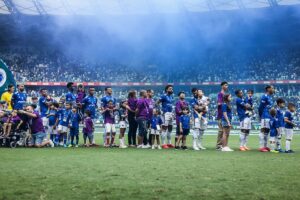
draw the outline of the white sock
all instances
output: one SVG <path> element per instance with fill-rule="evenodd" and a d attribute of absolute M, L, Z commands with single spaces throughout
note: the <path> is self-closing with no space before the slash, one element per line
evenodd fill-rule
<path fill-rule="evenodd" d="M 244 146 L 245 144 L 245 134 L 244 133 L 240 133 L 240 147 Z"/>
<path fill-rule="evenodd" d="M 289 151 L 290 149 L 291 141 L 290 140 L 286 140 L 286 151 Z"/>
<path fill-rule="evenodd" d="M 165 141 L 167 133 L 165 130 L 163 130 L 161 136 L 162 141 L 162 145 L 166 144 Z"/>
<path fill-rule="evenodd" d="M 250 135 L 246 134 L 244 138 L 244 146 L 247 146 L 248 140 L 248 136 Z"/>
<path fill-rule="evenodd" d="M 199 130 L 198 141 L 198 145 L 202 146 L 202 142 L 204 133 L 204 130 Z"/>
<path fill-rule="evenodd" d="M 264 147 L 264 133 L 260 132 L 259 135 L 259 147 L 262 148 Z"/>
<path fill-rule="evenodd" d="M 123 141 L 124 140 L 120 139 L 119 138 L 120 146 L 123 146 Z"/>
<path fill-rule="evenodd" d="M 281 137 L 282 137 L 280 133 L 277 138 L 277 142 L 276 146 L 277 144 L 277 149 L 281 149 Z"/>
<path fill-rule="evenodd" d="M 171 139 L 171 133 L 173 132 L 169 132 L 168 130 L 167 135 L 168 144 L 172 144 Z"/>
<path fill-rule="evenodd" d="M 276 144 L 275 139 L 277 138 L 273 137 L 270 137 L 270 148 L 271 150 L 275 150 L 275 146 Z"/>

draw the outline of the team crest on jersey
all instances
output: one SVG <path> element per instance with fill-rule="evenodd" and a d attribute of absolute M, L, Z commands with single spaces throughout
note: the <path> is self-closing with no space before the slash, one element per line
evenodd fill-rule
<path fill-rule="evenodd" d="M 6 82 L 7 78 L 5 70 L 0 68 L 0 87 L 2 87 Z"/>

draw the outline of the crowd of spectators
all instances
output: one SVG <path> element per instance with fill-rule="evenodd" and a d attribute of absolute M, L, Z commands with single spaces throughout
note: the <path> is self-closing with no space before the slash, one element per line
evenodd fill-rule
<path fill-rule="evenodd" d="M 300 59 L 299 55 L 300 51 L 292 50 L 275 50 L 269 53 L 258 51 L 254 52 L 250 55 L 231 56 L 224 53 L 216 52 L 196 64 L 178 64 L 170 66 L 164 66 L 164 64 L 159 64 L 129 65 L 108 63 L 96 61 L 88 61 L 78 58 L 71 58 L 57 52 L 49 53 L 40 53 L 20 49 L 17 51 L 1 51 L 0 56 L 8 65 L 13 72 L 18 81 L 45 82 L 61 82 L 65 81 L 82 82 L 201 82 L 210 81 L 219 82 L 223 80 L 232 81 L 263 80 L 296 80 L 300 78 Z"/>

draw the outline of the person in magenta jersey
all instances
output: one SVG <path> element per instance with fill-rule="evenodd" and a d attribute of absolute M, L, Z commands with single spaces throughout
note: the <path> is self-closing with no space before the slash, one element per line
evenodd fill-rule
<path fill-rule="evenodd" d="M 149 107 L 148 103 L 146 99 L 147 98 L 147 94 L 146 90 L 141 90 L 140 93 L 140 97 L 137 102 L 136 114 L 136 118 L 138 125 L 138 144 L 137 148 L 148 148 L 147 146 L 143 145 L 143 141 L 144 137 L 147 137 L 147 125 L 149 114 Z"/>
<path fill-rule="evenodd" d="M 222 146 L 223 129 L 222 124 L 222 108 L 224 93 L 225 95 L 228 90 L 228 83 L 226 82 L 222 82 L 221 85 L 221 90 L 218 94 L 217 99 L 217 111 L 218 129 L 218 134 L 217 139 L 216 150 L 221 150 Z"/>
<path fill-rule="evenodd" d="M 176 120 L 176 129 L 175 144 L 177 144 L 178 137 L 180 134 L 180 117 L 183 113 L 183 108 L 184 108 L 188 107 L 188 103 L 185 100 L 185 92 L 182 91 L 178 93 L 179 100 L 177 101 L 175 106 Z M 179 142 L 178 143 L 179 145 Z M 176 148 L 176 145 L 175 146 Z"/>
<path fill-rule="evenodd" d="M 29 122 L 28 122 L 31 132 L 31 141 L 29 142 L 29 146 L 42 147 L 49 145 L 52 147 L 54 147 L 54 143 L 50 140 L 47 139 L 47 137 L 43 124 L 41 116 L 40 116 L 38 111 L 35 111 L 33 106 L 32 105 L 25 107 L 25 111 L 23 110 L 19 110 L 18 113 L 21 114 L 25 115 L 29 118 Z"/>
<path fill-rule="evenodd" d="M 135 117 L 136 113 L 135 112 L 137 104 L 136 90 L 130 90 L 128 94 L 127 106 L 126 107 L 128 111 L 128 121 L 129 125 L 128 138 L 128 145 L 131 147 L 136 146 L 136 134 L 138 126 Z"/>

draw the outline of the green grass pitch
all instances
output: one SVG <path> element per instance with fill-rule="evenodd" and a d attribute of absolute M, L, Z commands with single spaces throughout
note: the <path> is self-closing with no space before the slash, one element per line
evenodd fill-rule
<path fill-rule="evenodd" d="M 231 152 L 219 152 L 214 150 L 216 135 L 206 135 L 204 139 L 207 150 L 198 152 L 191 150 L 184 151 L 171 149 L 165 150 L 135 149 L 131 148 L 127 149 L 83 148 L 58 148 L 30 149 L 18 148 L 14 149 L 0 148 L 0 199 L 6 200 L 13 199 L 46 199 L 149 199 L 260 199 L 287 199 L 291 200 L 300 199 L 300 136 L 295 136 L 292 144 L 295 154 L 283 154 L 261 153 L 257 151 L 258 135 L 251 135 L 249 145 L 254 150 L 247 152 L 237 152 L 238 142 L 238 135 L 231 136 L 229 145 L 237 151 Z M 96 140 L 100 142 L 100 134 Z M 190 137 L 188 145 L 191 145 Z"/>

